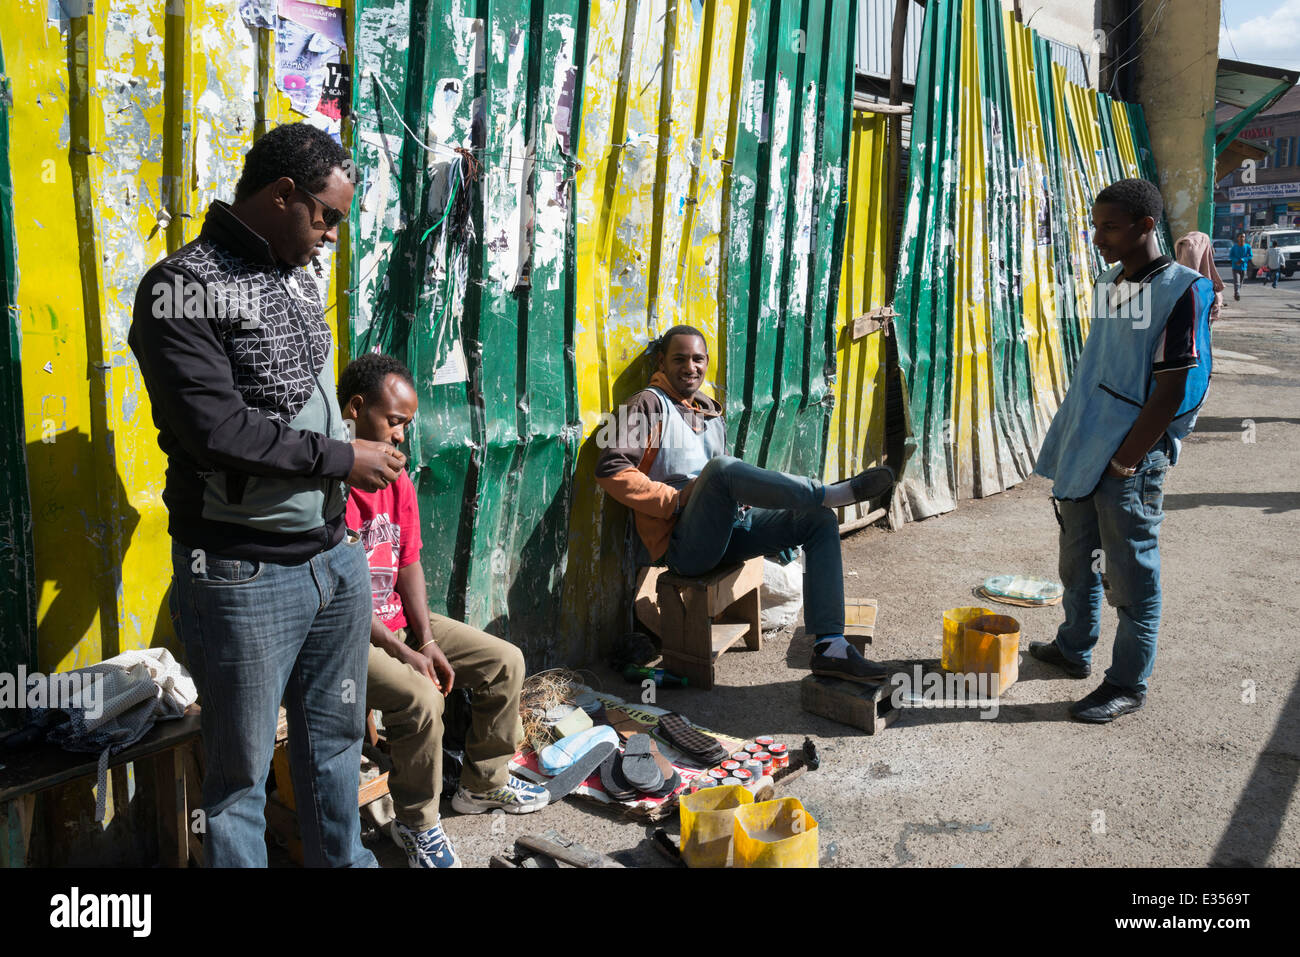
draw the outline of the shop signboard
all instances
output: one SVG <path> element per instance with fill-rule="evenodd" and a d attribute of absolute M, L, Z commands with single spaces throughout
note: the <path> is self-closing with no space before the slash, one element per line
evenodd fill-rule
<path fill-rule="evenodd" d="M 1256 199 L 1273 199 L 1295 197 L 1300 197 L 1300 182 L 1288 183 L 1253 184 L 1228 188 L 1229 199 L 1233 201 Z"/>

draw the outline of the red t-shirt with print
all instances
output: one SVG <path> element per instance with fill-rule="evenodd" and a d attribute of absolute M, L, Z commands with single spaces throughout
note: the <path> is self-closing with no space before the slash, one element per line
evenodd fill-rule
<path fill-rule="evenodd" d="M 401 598 L 395 589 L 398 570 L 418 560 L 421 547 L 418 511 L 415 488 L 404 469 L 397 479 L 386 488 L 375 492 L 365 492 L 356 488 L 351 488 L 346 511 L 346 521 L 349 528 L 358 531 L 366 551 L 369 565 L 374 612 L 391 631 L 407 625 Z"/>

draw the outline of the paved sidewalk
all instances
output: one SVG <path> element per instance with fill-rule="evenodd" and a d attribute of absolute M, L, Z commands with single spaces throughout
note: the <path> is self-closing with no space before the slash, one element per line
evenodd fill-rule
<path fill-rule="evenodd" d="M 1070 722 L 1066 706 L 1093 689 L 1109 662 L 1115 615 L 1107 608 L 1092 679 L 1071 682 L 1024 654 L 1018 683 L 1005 696 L 997 719 L 982 721 L 976 711 L 914 710 L 872 738 L 800 711 L 797 684 L 806 672 L 809 641 L 781 634 L 760 653 L 736 652 L 726 656 L 715 691 L 662 691 L 659 703 L 738 736 L 772 731 L 797 747 L 806 734 L 816 741 L 824 763 L 790 788 L 817 816 L 826 866 L 1114 866 L 1300 863 L 1300 813 L 1293 798 L 1300 757 L 1300 278 L 1271 289 L 1253 281 L 1215 327 L 1216 372 L 1201 423 L 1167 482 L 1162 543 L 1165 609 L 1157 663 L 1146 708 L 1105 727 Z M 847 591 L 880 600 L 876 653 L 881 658 L 938 658 L 942 610 L 975 602 L 970 590 L 990 574 L 1017 572 L 1056 577 L 1056 529 L 1045 481 L 1036 479 L 1000 496 L 961 503 L 956 511 L 891 532 L 871 528 L 845 539 Z M 555 827 L 593 847 L 645 866 L 663 863 L 646 841 L 649 830 L 572 801 L 527 817 L 466 818 L 447 811 L 447 829 L 468 866 L 482 866 L 519 834 Z M 1021 620 L 1024 642 L 1051 638 L 1063 614 L 1058 608 L 1005 610 Z M 603 687 L 628 696 L 640 690 L 597 668 Z M 378 849 L 385 864 L 402 864 L 401 855 L 387 843 Z"/>

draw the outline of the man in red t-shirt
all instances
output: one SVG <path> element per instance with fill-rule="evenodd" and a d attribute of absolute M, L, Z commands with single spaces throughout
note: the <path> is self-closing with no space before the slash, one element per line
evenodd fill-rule
<path fill-rule="evenodd" d="M 439 805 L 442 777 L 443 698 L 457 682 L 471 690 L 473 718 L 467 737 L 461 784 L 451 802 L 457 812 L 474 814 L 498 808 L 510 813 L 529 813 L 547 804 L 548 791 L 508 774 L 508 764 L 523 737 L 518 705 L 526 667 L 518 647 L 460 622 L 429 612 L 420 558 L 421 538 L 415 488 L 404 470 L 394 482 L 372 493 L 351 489 L 346 512 L 347 526 L 359 533 L 368 556 L 373 602 L 366 705 L 382 712 L 394 767 L 388 780 L 396 814 L 391 831 L 413 867 L 455 867 L 461 864 L 440 824 Z M 371 353 L 352 361 L 339 378 L 338 391 L 343 418 L 352 424 L 355 438 L 399 445 L 419 403 L 410 371 L 394 357 Z"/>

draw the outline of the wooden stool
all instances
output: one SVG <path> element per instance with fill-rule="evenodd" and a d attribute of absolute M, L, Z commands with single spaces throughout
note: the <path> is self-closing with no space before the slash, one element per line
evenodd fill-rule
<path fill-rule="evenodd" d="M 656 576 L 656 588 L 664 669 L 688 679 L 690 686 L 708 690 L 714 685 L 714 667 L 720 655 L 743 637 L 749 650 L 760 650 L 762 645 L 760 590 L 763 579 L 763 557 L 757 557 L 744 563 L 721 566 L 700 577 L 683 577 L 665 570 Z"/>

